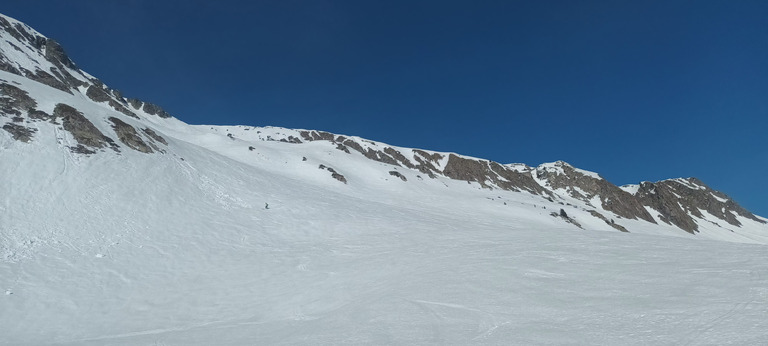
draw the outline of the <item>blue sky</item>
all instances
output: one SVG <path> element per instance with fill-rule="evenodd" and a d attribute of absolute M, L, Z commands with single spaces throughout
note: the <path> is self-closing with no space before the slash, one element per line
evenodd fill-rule
<path fill-rule="evenodd" d="M 559 159 L 600 174 L 617 185 L 692 175 L 728 194 L 753 212 L 768 217 L 768 1 L 755 1 L 165 1 L 18 1 L 3 2 L 2 12 L 23 21 L 62 43 L 76 64 L 125 94 L 159 104 L 184 122 L 196 124 L 232 124 L 317 129 L 373 139 L 395 145 L 461 153 L 505 163 L 522 162 L 532 165 Z"/>

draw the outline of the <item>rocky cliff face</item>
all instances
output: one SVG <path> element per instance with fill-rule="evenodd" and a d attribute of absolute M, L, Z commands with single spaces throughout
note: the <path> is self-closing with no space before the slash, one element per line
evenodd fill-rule
<path fill-rule="evenodd" d="M 654 219 L 637 199 L 627 192 L 612 184 L 596 174 L 577 169 L 562 161 L 558 161 L 552 164 L 539 166 L 535 171 L 536 178 L 552 189 L 566 191 L 571 197 L 593 204 L 600 203 L 595 206 L 614 213 L 619 216 L 630 219 L 641 219 L 655 224 Z"/>
<path fill-rule="evenodd" d="M 693 233 L 697 232 L 699 227 L 696 218 L 704 218 L 703 213 L 707 213 L 730 225 L 738 227 L 741 223 L 736 216 L 738 215 L 761 223 L 765 223 L 747 210 L 740 206 L 729 197 L 723 193 L 712 189 L 696 178 L 689 178 L 685 179 L 675 179 L 660 181 L 655 183 L 644 182 L 639 185 L 635 195 L 640 202 L 658 212 L 657 218 L 668 224 L 672 224 L 688 232 Z"/>

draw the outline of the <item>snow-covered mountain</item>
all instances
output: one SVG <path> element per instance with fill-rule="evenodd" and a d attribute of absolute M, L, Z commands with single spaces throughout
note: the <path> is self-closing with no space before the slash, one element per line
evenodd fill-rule
<path fill-rule="evenodd" d="M 764 342 L 766 285 L 765 246 L 768 241 L 768 220 L 750 213 L 724 194 L 691 177 L 617 187 L 598 175 L 560 161 L 538 165 L 504 164 L 458 154 L 399 147 L 357 137 L 312 130 L 266 127 L 187 125 L 156 105 L 125 96 L 80 69 L 57 43 L 17 20 L 0 15 L 0 180 L 0 284 L 6 293 L 0 304 L 0 344 L 249 344 L 426 343 L 431 344 L 602 343 Z"/>

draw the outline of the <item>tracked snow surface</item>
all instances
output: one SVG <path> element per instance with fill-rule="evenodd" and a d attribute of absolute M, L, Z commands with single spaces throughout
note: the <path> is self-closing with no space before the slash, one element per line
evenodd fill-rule
<path fill-rule="evenodd" d="M 2 15 L 9 27 L 26 28 L 27 35 L 2 33 L 0 87 L 0 223 L 0 345 L 552 345 L 763 345 L 768 344 L 768 231 L 764 219 L 743 211 L 728 198 L 692 179 L 648 183 L 615 190 L 597 174 L 559 162 L 540 166 L 502 165 L 454 154 L 395 147 L 354 137 L 271 127 L 191 126 L 142 101 L 126 98 L 70 64 L 49 64 L 32 42 L 42 43 L 31 28 Z"/>

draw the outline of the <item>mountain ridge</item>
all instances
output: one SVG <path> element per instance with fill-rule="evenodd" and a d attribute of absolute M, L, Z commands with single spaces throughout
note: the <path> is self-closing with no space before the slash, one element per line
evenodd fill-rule
<path fill-rule="evenodd" d="M 185 127 L 223 131 L 234 147 L 241 141 L 249 142 L 262 141 L 301 145 L 309 143 L 324 143 L 348 155 L 361 155 L 371 161 L 389 166 L 386 170 L 389 175 L 407 182 L 409 178 L 397 170 L 409 170 L 416 173 L 416 179 L 435 179 L 439 177 L 476 184 L 482 189 L 529 193 L 555 203 L 576 201 L 593 216 L 622 231 L 628 229 L 614 218 L 637 220 L 656 225 L 662 223 L 676 227 L 691 234 L 699 233 L 699 219 L 706 220 L 703 210 L 720 222 L 739 228 L 745 219 L 761 224 L 766 222 L 743 208 L 726 195 L 710 188 L 696 178 L 675 179 L 639 183 L 636 188 L 621 188 L 609 182 L 597 173 L 583 170 L 561 161 L 543 164 L 533 167 L 523 164 L 505 164 L 458 154 L 398 147 L 353 136 L 339 135 L 324 131 L 267 127 L 187 125 L 173 117 L 158 106 L 133 98 L 125 98 L 120 92 L 105 85 L 101 81 L 78 68 L 59 44 L 39 33 L 27 25 L 6 16 L 0 16 L 0 24 L 4 39 L 0 44 L 0 70 L 34 81 L 97 105 L 107 112 L 97 116 L 81 111 L 65 102 L 57 102 L 46 110 L 37 109 L 38 99 L 48 97 L 25 89 L 19 82 L 0 80 L 0 114 L 8 119 L 1 127 L 16 140 L 26 143 L 35 140 L 39 129 L 27 125 L 35 123 L 39 126 L 44 122 L 68 132 L 74 141 L 68 147 L 73 153 L 91 155 L 109 149 L 117 153 L 126 148 L 147 154 L 173 152 L 164 132 Z M 332 178 L 346 184 L 357 184 L 335 168 L 320 164 Z M 248 145 L 248 150 L 253 151 L 254 146 Z"/>

